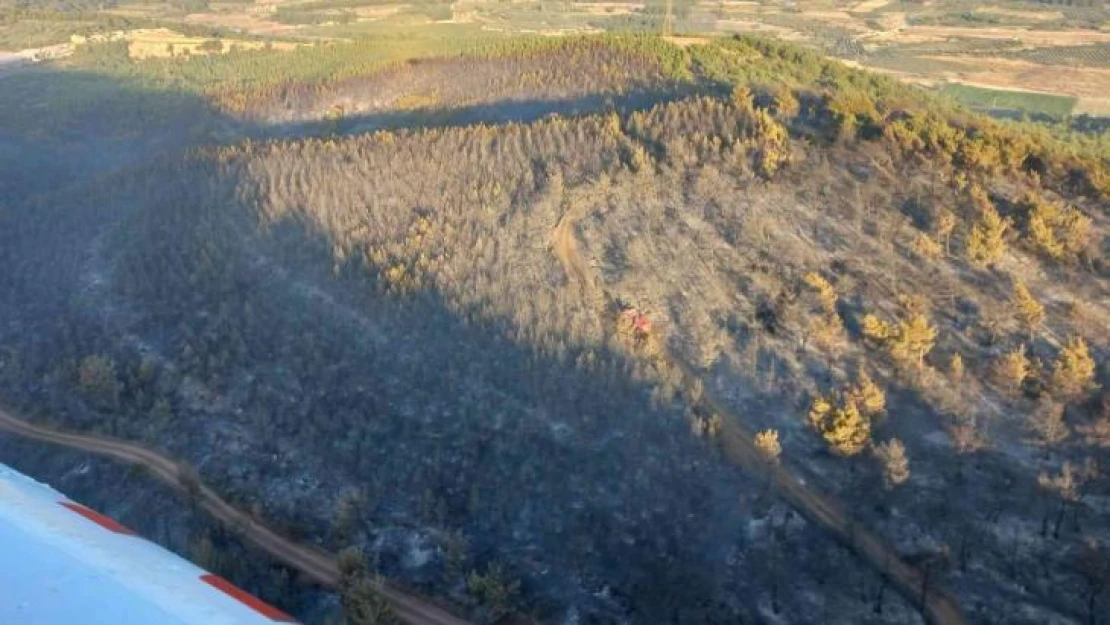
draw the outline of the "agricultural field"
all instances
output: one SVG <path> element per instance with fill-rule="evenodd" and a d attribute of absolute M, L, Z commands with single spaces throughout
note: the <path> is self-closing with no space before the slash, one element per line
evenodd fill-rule
<path fill-rule="evenodd" d="M 1076 98 L 1046 94 L 985 88 L 956 83 L 946 85 L 941 89 L 942 93 L 974 108 L 989 110 L 1011 110 L 1026 113 L 1043 113 L 1061 118 L 1072 114 L 1075 110 L 1077 102 Z"/>
<path fill-rule="evenodd" d="M 279 49 L 289 49 L 292 43 L 347 42 L 380 37 L 398 38 L 427 29 L 439 29 L 436 48 L 442 50 L 444 40 L 524 34 L 555 36 L 601 32 L 652 31 L 700 37 L 753 33 L 802 44 L 916 84 L 935 86 L 978 107 L 1001 114 L 1032 113 L 1055 118 L 1072 113 L 1094 115 L 1110 114 L 1110 84 L 1105 77 L 1077 82 L 1072 75 L 1058 73 L 1059 68 L 1107 68 L 1106 50 L 1110 43 L 1110 11 L 1098 2 L 1055 4 L 1001 0 L 987 3 L 953 0 L 935 2 L 802 0 L 788 4 L 768 1 L 666 0 L 619 1 L 561 0 L 416 0 L 408 3 L 385 0 L 268 0 L 220 2 L 132 2 L 121 0 L 102 9 L 82 8 L 59 17 L 0 3 L 0 50 L 12 51 L 67 41 L 72 37 L 126 31 L 165 34 L 136 36 L 130 47 L 132 56 L 141 58 L 207 54 L 256 49 L 266 40 Z M 1078 103 L 1068 111 L 1054 98 L 976 97 L 971 89 L 944 89 L 951 84 L 1072 99 Z M 1025 62 L 1024 66 L 1001 66 L 1004 60 Z"/>

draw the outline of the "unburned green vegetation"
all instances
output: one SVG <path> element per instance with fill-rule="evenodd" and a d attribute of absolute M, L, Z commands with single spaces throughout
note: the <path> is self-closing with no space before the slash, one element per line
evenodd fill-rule
<path fill-rule="evenodd" d="M 949 84 L 942 89 L 942 93 L 970 107 L 988 112 L 997 111 L 1015 111 L 1028 114 L 1043 114 L 1058 118 L 1064 118 L 1071 114 L 1077 102 L 1077 98 L 1047 94 L 984 88 L 958 84 Z"/>

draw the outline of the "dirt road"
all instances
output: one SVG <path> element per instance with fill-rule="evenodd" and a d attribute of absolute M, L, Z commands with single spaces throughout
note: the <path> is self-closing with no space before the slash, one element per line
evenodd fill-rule
<path fill-rule="evenodd" d="M 30 439 L 77 449 L 143 467 L 175 489 L 188 493 L 206 512 L 273 557 L 317 583 L 332 587 L 337 586 L 340 576 L 335 556 L 312 546 L 297 543 L 281 536 L 264 524 L 226 502 L 216 492 L 198 480 L 194 474 L 172 459 L 138 445 L 103 437 L 62 432 L 23 421 L 0 408 L 0 429 Z M 411 596 L 385 584 L 377 583 L 377 591 L 387 600 L 402 620 L 413 625 L 467 625 L 467 623 L 425 600 Z"/>
<path fill-rule="evenodd" d="M 785 501 L 812 522 L 822 526 L 888 580 L 907 601 L 921 609 L 927 620 L 935 625 L 963 625 L 965 621 L 955 598 L 926 577 L 922 571 L 904 562 L 895 549 L 877 534 L 856 522 L 834 498 L 799 480 L 785 465 L 768 466 L 754 443 L 755 432 L 750 430 L 738 416 L 712 394 L 692 367 L 664 349 L 658 357 L 657 366 L 681 373 L 684 388 L 691 389 L 696 385 L 704 391 L 687 395 L 700 398 L 694 408 L 708 414 L 719 414 L 723 421 L 720 433 L 723 448 L 730 461 L 756 473 L 769 472 L 769 478 Z M 571 203 L 571 208 L 566 211 L 552 232 L 552 249 L 571 280 L 607 304 L 599 307 L 599 315 L 611 309 L 612 296 L 596 281 L 578 250 L 574 232 L 575 222 L 583 216 L 578 203 Z M 923 601 L 922 594 L 927 585 L 928 591 Z"/>

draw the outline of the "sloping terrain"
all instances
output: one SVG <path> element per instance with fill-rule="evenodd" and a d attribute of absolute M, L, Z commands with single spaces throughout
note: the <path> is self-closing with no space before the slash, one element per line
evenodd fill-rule
<path fill-rule="evenodd" d="M 589 39 L 548 48 L 537 57 L 437 60 L 284 96 L 250 110 L 287 121 L 310 120 L 342 100 L 341 112 L 393 114 L 400 108 L 468 108 L 485 121 L 520 102 L 549 102 L 576 113 L 492 124 L 451 125 L 203 148 L 29 201 L 4 213 L 3 285 L 18 296 L 5 304 L 3 389 L 69 428 L 104 432 L 160 447 L 195 464 L 213 487 L 329 548 L 363 546 L 384 574 L 456 602 L 480 620 L 531 616 L 543 622 L 731 622 L 743 620 L 915 622 L 916 604 L 945 588 L 970 621 L 1035 622 L 1086 618 L 1110 521 L 1103 464 L 1110 417 L 1095 388 L 1105 381 L 1107 178 L 1105 156 L 947 108 L 907 88 L 768 42 L 735 40 L 681 50 L 659 42 L 628 55 L 628 45 Z M 857 561 L 808 507 L 819 493 L 922 581 L 920 595 L 884 575 L 880 557 Z M 759 432 L 771 469 L 736 456 L 736 432 Z M 539 67 L 610 67 L 586 88 Z M 431 87 L 465 66 L 476 87 Z M 540 77 L 515 83 L 529 62 Z"/>

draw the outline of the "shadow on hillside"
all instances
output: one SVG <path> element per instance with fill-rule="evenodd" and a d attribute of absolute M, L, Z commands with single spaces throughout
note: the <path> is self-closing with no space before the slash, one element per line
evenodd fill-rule
<path fill-rule="evenodd" d="M 435 128 L 481 124 L 527 123 L 551 116 L 576 116 L 612 111 L 620 113 L 646 109 L 658 104 L 688 96 L 694 91 L 662 90 L 639 90 L 617 95 L 601 95 L 580 97 L 571 99 L 513 99 L 492 103 L 455 107 L 391 110 L 347 116 L 335 119 L 306 122 L 291 122 L 269 125 L 257 125 L 250 130 L 255 136 L 277 138 L 317 137 L 338 134 L 356 134 L 374 131 L 410 128 Z"/>
<path fill-rule="evenodd" d="M 370 503 L 354 538 L 373 547 L 382 571 L 441 594 L 458 584 L 442 560 L 413 565 L 411 547 L 452 530 L 467 538 L 463 573 L 500 563 L 553 618 L 569 605 L 605 620 L 703 622 L 740 617 L 724 604 L 737 587 L 722 588 L 724 553 L 733 553 L 742 516 L 740 478 L 691 438 L 680 412 L 651 400 L 651 385 L 628 374 L 634 367 L 604 345 L 569 346 L 561 358 L 510 338 L 506 321 L 458 313 L 433 289 L 403 298 L 370 293 L 363 282 L 332 278 L 331 238 L 294 219 L 271 228 L 281 246 L 259 239 L 225 247 L 176 230 L 155 241 L 129 221 L 122 241 L 150 247 L 149 272 L 132 289 L 161 287 L 170 297 L 130 300 L 136 320 L 121 321 L 115 310 L 86 310 L 84 295 L 102 277 L 87 275 L 94 246 L 141 196 L 103 176 L 196 146 L 232 143 L 243 137 L 296 136 L 413 125 L 430 126 L 515 121 L 615 107 L 649 106 L 666 94 L 646 92 L 613 99 L 515 103 L 412 113 L 384 113 L 329 126 L 261 127 L 231 119 L 191 95 L 98 83 L 103 79 L 69 71 L 14 76 L 5 82 L 4 107 L 15 92 L 30 110 L 43 110 L 44 99 L 68 97 L 78 108 L 69 120 L 34 117 L 22 109 L 0 122 L 0 162 L 6 199 L 29 200 L 0 235 L 0 286 L 10 287 L 0 310 L 0 346 L 23 359 L 0 370 L 3 396 L 69 423 L 94 424 L 128 438 L 144 440 L 200 467 L 206 478 L 226 492 L 240 493 L 241 505 L 260 504 L 268 517 L 330 537 L 337 493 L 361 489 Z M 109 354 L 119 366 L 119 406 L 93 409 L 75 393 L 75 363 L 90 354 Z M 145 356 L 123 338 L 134 331 L 166 339 L 145 349 L 163 350 L 177 371 L 160 366 L 152 381 L 137 375 Z M 182 211 L 205 206 L 203 193 L 188 195 L 195 180 L 147 181 L 182 197 Z M 210 202 L 234 220 L 255 213 L 242 197 L 237 203 Z M 203 247 L 205 274 L 189 273 L 176 264 Z M 172 420 L 150 420 L 158 396 L 172 404 Z M 258 263 L 250 244 L 296 263 Z M 167 159 L 163 173 L 187 177 L 198 171 Z M 587 354 L 606 366 L 587 370 L 572 364 Z M 169 202 L 133 207 L 157 216 Z M 84 182 L 80 192 L 49 193 Z M 205 393 L 183 391 L 183 378 Z"/>
<path fill-rule="evenodd" d="M 246 139 L 289 139 L 363 133 L 377 130 L 529 122 L 553 115 L 573 116 L 608 111 L 628 112 L 696 93 L 696 89 L 641 89 L 622 94 L 590 96 L 568 99 L 517 99 L 458 107 L 388 110 L 309 122 L 260 123 L 225 114 L 204 98 L 184 90 L 150 88 L 132 80 L 124 80 L 88 72 L 44 67 L 0 77 L 0 197 L 10 204 L 37 194 L 46 193 L 168 154 L 178 153 L 191 147 L 234 144 Z"/>

